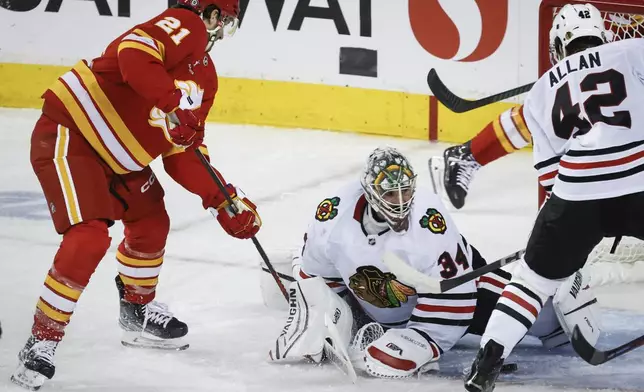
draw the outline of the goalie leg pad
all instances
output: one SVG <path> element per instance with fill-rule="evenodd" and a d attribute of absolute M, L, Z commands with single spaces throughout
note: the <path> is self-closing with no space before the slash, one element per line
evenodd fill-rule
<path fill-rule="evenodd" d="M 351 310 L 347 303 L 328 287 L 322 278 L 316 277 L 290 283 L 289 289 L 289 307 L 287 321 L 275 343 L 275 347 L 269 353 L 270 359 L 274 361 L 293 360 L 300 360 L 305 357 L 317 362 L 321 362 L 324 346 L 327 339 L 331 340 L 333 346 L 346 352 L 351 335 L 351 331 L 353 324 L 353 318 Z"/>
<path fill-rule="evenodd" d="M 570 340 L 562 328 L 557 316 L 552 301 L 551 297 L 545 304 L 537 319 L 530 330 L 528 331 L 528 335 L 534 336 L 540 339 L 544 347 L 548 349 L 553 349 L 568 344 Z"/>
<path fill-rule="evenodd" d="M 260 288 L 265 306 L 271 309 L 277 309 L 286 310 L 289 308 L 288 304 L 285 300 L 283 294 L 269 270 L 260 257 L 259 262 L 261 267 L 260 274 Z M 277 273 L 284 287 L 289 287 L 289 285 L 294 279 L 292 272 L 292 261 L 295 257 L 299 257 L 299 250 L 279 250 L 268 253 L 268 257 L 273 267 Z"/>
<path fill-rule="evenodd" d="M 572 337 L 572 332 L 575 326 L 579 326 L 580 331 L 586 340 L 592 345 L 596 345 L 601 331 L 601 327 L 599 315 L 600 310 L 596 296 L 589 286 L 590 276 L 579 271 L 564 282 L 555 295 L 553 301 L 554 309 L 561 326 L 568 337 Z"/>

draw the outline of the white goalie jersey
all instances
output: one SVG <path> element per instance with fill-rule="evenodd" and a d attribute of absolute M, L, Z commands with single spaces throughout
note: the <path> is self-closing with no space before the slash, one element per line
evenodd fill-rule
<path fill-rule="evenodd" d="M 566 57 L 538 80 L 525 100 L 523 111 L 527 125 L 533 137 L 535 166 L 539 173 L 540 183 L 549 191 L 566 200 L 591 200 L 609 198 L 644 191 L 644 111 L 641 104 L 644 99 L 644 39 L 627 39 L 592 48 Z"/>
<path fill-rule="evenodd" d="M 430 345 L 437 354 L 448 350 L 463 336 L 473 319 L 477 301 L 477 284 L 473 281 L 462 285 L 445 294 L 430 294 L 418 293 L 391 273 L 382 261 L 383 254 L 387 251 L 394 252 L 414 268 L 429 275 L 446 279 L 455 277 L 472 270 L 472 249 L 461 235 L 453 221 L 437 196 L 427 189 L 418 188 L 410 215 L 410 227 L 404 235 L 388 230 L 369 236 L 363 225 L 363 219 L 369 207 L 359 183 L 355 182 L 346 187 L 337 194 L 321 201 L 306 234 L 302 255 L 300 278 L 320 276 L 338 293 L 348 289 L 369 317 L 386 327 L 401 328 L 413 328 L 429 338 Z M 505 282 L 496 282 L 500 292 Z"/>

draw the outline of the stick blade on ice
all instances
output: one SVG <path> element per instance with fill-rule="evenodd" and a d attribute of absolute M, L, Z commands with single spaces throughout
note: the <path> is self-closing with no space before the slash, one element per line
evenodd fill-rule
<path fill-rule="evenodd" d="M 640 347 L 644 346 L 644 336 L 641 336 L 615 348 L 603 351 L 593 347 L 585 338 L 577 325 L 573 331 L 571 342 L 574 349 L 580 357 L 590 364 L 595 366 L 600 365 L 625 354 Z"/>
<path fill-rule="evenodd" d="M 584 338 L 578 326 L 575 326 L 572 337 L 571 342 L 573 348 L 578 355 L 585 361 L 590 364 L 595 366 L 604 363 L 605 361 L 601 352 L 596 349 Z"/>

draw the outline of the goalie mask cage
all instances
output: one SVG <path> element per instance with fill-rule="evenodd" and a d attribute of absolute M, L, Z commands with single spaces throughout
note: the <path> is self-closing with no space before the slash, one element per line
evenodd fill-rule
<path fill-rule="evenodd" d="M 549 49 L 549 33 L 555 14 L 566 4 L 584 4 L 589 3 L 598 8 L 603 17 L 609 40 L 617 40 L 644 37 L 644 0 L 543 0 L 540 5 L 539 16 L 539 76 L 551 68 Z M 630 237 L 624 237 L 615 251 L 611 253 L 613 238 L 605 238 L 593 251 L 589 257 L 587 266 L 590 270 L 592 282 L 597 285 L 614 283 L 644 281 L 644 241 Z M 540 186 L 539 201 L 541 206 L 545 193 Z"/>

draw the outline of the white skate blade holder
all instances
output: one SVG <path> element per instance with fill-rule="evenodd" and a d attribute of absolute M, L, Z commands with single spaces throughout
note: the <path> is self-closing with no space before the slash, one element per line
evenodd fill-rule
<path fill-rule="evenodd" d="M 11 377 L 11 381 L 17 385 L 27 390 L 36 391 L 40 389 L 46 380 L 47 378 L 41 374 L 35 371 L 27 369 L 22 363 L 16 370 Z"/>
<path fill-rule="evenodd" d="M 171 339 L 160 339 L 149 333 L 138 331 L 124 331 L 121 341 L 123 346 L 135 348 L 143 348 L 173 351 L 182 351 L 189 348 L 189 344 L 181 338 Z"/>

